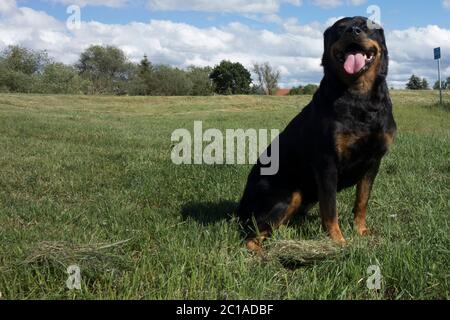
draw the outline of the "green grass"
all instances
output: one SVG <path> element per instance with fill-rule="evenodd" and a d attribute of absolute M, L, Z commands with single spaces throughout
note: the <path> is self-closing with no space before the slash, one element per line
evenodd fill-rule
<path fill-rule="evenodd" d="M 436 102 L 437 96 L 435 92 L 393 92 L 395 114 L 399 127 L 398 137 L 392 152 L 384 160 L 369 209 L 368 224 L 376 233 L 368 238 L 359 238 L 352 229 L 352 209 L 354 190 L 344 191 L 338 198 L 341 224 L 349 243 L 345 254 L 308 266 L 295 269 L 284 268 L 277 260 L 267 260 L 249 255 L 242 243 L 236 222 L 229 217 L 241 195 L 250 166 L 174 166 L 170 159 L 172 131 L 178 128 L 192 129 L 194 120 L 203 120 L 206 128 L 283 128 L 311 97 L 250 97 L 166 98 L 0 95 L 0 290 L 2 299 L 371 299 L 450 299 L 449 272 L 450 258 L 450 111 L 430 106 Z M 321 227 L 316 207 L 307 220 L 277 231 L 274 239 L 293 240 L 320 240 L 326 237 Z M 71 291 L 66 288 L 66 267 L 71 264 L 79 264 L 82 272 L 82 291 Z M 367 267 L 379 263 L 383 277 L 381 290 L 373 291 L 366 288 Z"/>

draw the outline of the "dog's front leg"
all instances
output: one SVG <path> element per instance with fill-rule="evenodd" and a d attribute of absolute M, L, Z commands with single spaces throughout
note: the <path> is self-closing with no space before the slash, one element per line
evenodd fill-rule
<path fill-rule="evenodd" d="M 373 166 L 366 174 L 357 185 L 357 195 L 354 208 L 353 210 L 354 214 L 354 223 L 358 233 L 362 236 L 370 235 L 370 231 L 367 227 L 366 222 L 366 218 L 367 208 L 373 185 L 375 179 L 378 173 L 380 165 L 380 161 L 377 161 Z"/>
<path fill-rule="evenodd" d="M 321 217 L 323 226 L 330 236 L 333 241 L 340 244 L 345 244 L 346 242 L 340 229 L 336 203 L 337 187 L 337 169 L 332 165 L 326 165 L 316 172 L 320 210 Z"/>

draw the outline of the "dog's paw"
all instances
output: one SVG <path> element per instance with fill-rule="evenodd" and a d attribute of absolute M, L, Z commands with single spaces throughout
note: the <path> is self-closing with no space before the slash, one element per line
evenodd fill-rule
<path fill-rule="evenodd" d="M 249 251 L 255 253 L 259 253 L 263 251 L 262 246 L 260 242 L 256 239 L 251 239 L 246 241 L 246 246 Z"/>
<path fill-rule="evenodd" d="M 363 228 L 358 228 L 357 231 L 360 236 L 365 237 L 372 235 L 372 234 L 371 230 L 365 227 Z"/>

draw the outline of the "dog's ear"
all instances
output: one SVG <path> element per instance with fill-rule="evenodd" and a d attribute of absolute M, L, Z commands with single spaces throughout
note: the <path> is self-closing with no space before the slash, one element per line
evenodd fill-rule
<path fill-rule="evenodd" d="M 383 28 L 379 28 L 378 31 L 378 39 L 379 43 L 381 46 L 382 50 L 381 65 L 379 75 L 385 77 L 387 77 L 389 64 L 389 55 L 386 43 L 385 34 Z"/>
<path fill-rule="evenodd" d="M 324 46 L 325 52 L 328 48 L 329 50 L 331 38 L 332 27 L 330 27 L 326 29 L 324 33 Z"/>
<path fill-rule="evenodd" d="M 332 27 L 328 27 L 324 33 L 324 52 L 322 60 L 322 66 L 325 66 L 328 58 L 328 53 L 330 49 L 331 43 L 331 37 Z"/>

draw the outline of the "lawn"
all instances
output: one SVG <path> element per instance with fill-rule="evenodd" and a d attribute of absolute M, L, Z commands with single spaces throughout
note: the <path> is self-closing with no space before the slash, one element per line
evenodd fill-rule
<path fill-rule="evenodd" d="M 359 238 L 352 229 L 352 207 L 355 190 L 347 190 L 339 195 L 338 202 L 342 228 L 350 243 L 341 255 L 306 267 L 286 269 L 277 259 L 264 259 L 249 254 L 244 247 L 236 221 L 230 217 L 243 190 L 250 165 L 207 166 L 176 166 L 171 161 L 171 133 L 178 128 L 193 130 L 194 121 L 202 119 L 204 128 L 268 128 L 283 129 L 311 97 L 117 97 L 14 95 L 0 94 L 0 299 L 450 299 L 450 111 L 434 106 L 437 96 L 435 92 L 410 92 L 394 91 L 393 98 L 395 115 L 399 129 L 397 140 L 390 154 L 384 159 L 369 208 L 368 223 L 375 233 L 367 238 Z M 321 240 L 327 237 L 321 228 L 317 208 L 313 208 L 308 219 L 276 231 L 275 239 Z M 81 268 L 81 290 L 70 290 L 66 288 L 67 267 L 74 264 Z M 366 285 L 370 265 L 379 265 L 383 277 L 381 290 L 369 290 Z"/>

